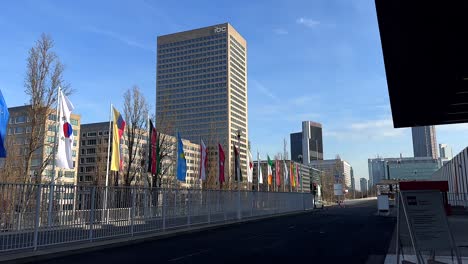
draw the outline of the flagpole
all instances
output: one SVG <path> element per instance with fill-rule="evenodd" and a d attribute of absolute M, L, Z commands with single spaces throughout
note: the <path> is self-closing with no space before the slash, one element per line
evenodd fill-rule
<path fill-rule="evenodd" d="M 289 178 L 289 182 L 290 192 L 292 192 L 292 178 L 293 176 L 291 172 L 292 172 L 292 166 L 291 168 L 292 164 L 292 160 L 290 160 L 290 168 L 289 172 L 290 172 Z"/>
<path fill-rule="evenodd" d="M 285 166 L 284 165 L 285 171 L 283 173 L 283 192 L 286 192 L 286 176 L 287 170 L 286 172 L 287 167 Z M 286 165 L 286 164 L 283 156 L 283 164 Z"/>
<path fill-rule="evenodd" d="M 147 158 L 149 158 L 151 147 L 152 141 L 151 143 L 150 133 L 152 132 L 150 126 L 149 127 L 150 119 L 149 114 L 147 114 L 147 124 L 148 132 L 146 137 L 147 147 Z M 147 188 L 149 187 L 148 180 L 148 174 L 152 175 L 151 168 L 150 163 L 152 166 L 152 161 L 148 159 L 145 167 L 147 171 L 144 183 L 144 187 Z M 150 170 L 148 171 L 147 167 L 148 168 L 149 166 Z M 146 161 L 146 158 L 145 159 Z"/>
<path fill-rule="evenodd" d="M 56 109 L 55 130 L 54 141 L 53 152 L 52 173 L 50 181 L 49 194 L 48 218 L 48 225 L 49 227 L 52 223 L 52 217 L 53 197 L 55 181 L 56 158 L 57 146 L 57 138 L 59 131 L 59 115 L 60 98 L 61 87 L 59 85 L 57 92 L 57 104 Z"/>
<path fill-rule="evenodd" d="M 258 183 L 257 191 L 260 191 L 260 172 L 261 166 L 260 168 L 259 153 L 257 149 L 257 166 L 258 164 L 257 169 L 257 185 Z"/>
<path fill-rule="evenodd" d="M 176 159 L 176 166 L 174 178 L 174 183 L 173 181 L 174 188 L 176 187 L 176 183 L 178 179 L 177 178 L 178 174 L 179 156 L 178 158 L 179 148 L 179 144 L 178 131 L 177 128 L 175 133 L 176 143 L 176 151 L 175 155 Z"/>
<path fill-rule="evenodd" d="M 237 173 L 237 180 L 238 198 L 238 216 L 237 214 L 239 221 L 241 218 L 241 202 L 240 189 L 241 173 L 240 154 L 240 145 L 241 131 L 239 130 L 236 132 L 238 133 L 237 138 L 238 136 L 238 159 L 237 166 L 238 164 Z"/>
<path fill-rule="evenodd" d="M 106 172 L 105 191 L 105 197 L 104 201 L 103 220 L 104 218 L 104 213 L 107 209 L 108 195 L 108 191 L 109 171 L 110 154 L 111 138 L 111 133 L 112 115 L 113 117 L 112 108 L 113 106 L 111 102 L 110 107 L 109 124 L 108 137 L 108 141 L 107 160 Z"/>
<path fill-rule="evenodd" d="M 203 153 L 202 140 L 200 135 L 200 155 L 199 168 L 199 172 L 198 179 L 201 183 L 200 187 L 201 187 L 202 191 L 203 190 L 203 186 L 202 173 L 202 163 L 204 162 L 203 157 Z M 205 169 L 206 171 L 206 168 Z"/>

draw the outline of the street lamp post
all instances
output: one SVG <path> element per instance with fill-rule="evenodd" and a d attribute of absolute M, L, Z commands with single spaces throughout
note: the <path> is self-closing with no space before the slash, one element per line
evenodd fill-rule
<path fill-rule="evenodd" d="M 303 160 L 303 156 L 299 154 L 298 157 L 299 160 L 302 165 Z M 303 177 L 301 177 L 301 192 L 303 192 L 303 180 L 302 182 Z M 299 168 L 300 170 L 300 167 Z M 298 174 L 299 176 L 299 173 Z"/>
<path fill-rule="evenodd" d="M 238 147 L 239 163 L 237 169 L 237 182 L 238 200 L 238 214 L 237 216 L 240 221 L 241 218 L 241 203 L 240 184 L 240 179 L 241 175 L 240 170 L 241 170 L 240 165 L 240 140 L 242 131 L 239 128 L 237 131 Z"/>

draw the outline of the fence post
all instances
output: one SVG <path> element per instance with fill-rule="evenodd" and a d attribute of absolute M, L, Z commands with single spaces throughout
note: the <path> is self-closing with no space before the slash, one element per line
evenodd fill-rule
<path fill-rule="evenodd" d="M 37 249 L 38 243 L 38 233 L 40 218 L 40 214 L 41 196 L 41 191 L 42 185 L 40 184 L 38 185 L 37 186 L 36 201 L 35 214 L 35 218 L 34 237 L 33 243 L 34 251 L 38 250 Z"/>
<path fill-rule="evenodd" d="M 227 221 L 227 211 L 226 213 L 227 208 L 225 202 L 225 198 L 223 195 L 222 205 L 221 203 L 221 208 L 223 208 L 224 217 L 224 221 Z M 221 197 L 221 194 L 224 193 L 220 190 L 216 192 L 218 192 L 218 199 L 222 198 Z"/>
<path fill-rule="evenodd" d="M 305 204 L 305 200 L 304 193 L 302 193 L 302 197 L 303 211 L 307 210 L 306 209 Z"/>
<path fill-rule="evenodd" d="M 255 201 L 254 197 L 255 198 L 256 193 L 252 191 L 253 192 L 250 192 L 251 201 L 250 205 L 251 203 L 251 215 L 249 216 L 253 217 L 254 205 Z"/>
<path fill-rule="evenodd" d="M 238 185 L 238 191 L 237 189 L 238 196 L 237 211 L 237 219 L 240 220 L 242 219 L 241 206 L 241 193 L 239 187 L 239 183 Z"/>
<path fill-rule="evenodd" d="M 191 209 L 190 202 L 191 202 L 190 195 L 190 189 L 188 189 L 187 192 L 187 199 L 186 197 L 187 205 L 187 225 L 190 226 L 191 224 L 191 211 L 190 213 Z"/>
<path fill-rule="evenodd" d="M 166 189 L 161 190 L 161 189 L 158 190 L 162 192 L 162 228 L 164 232 L 166 228 Z M 159 196 L 159 193 L 158 194 Z"/>
<path fill-rule="evenodd" d="M 208 190 L 206 192 L 207 201 L 208 213 L 208 222 L 210 225 L 211 221 L 211 206 L 210 201 L 211 203 L 210 195 L 211 197 L 211 192 L 212 191 Z"/>
<path fill-rule="evenodd" d="M 90 219 L 90 224 L 89 235 L 89 239 L 92 243 L 93 239 L 93 231 L 95 212 L 95 197 L 96 187 L 94 186 L 92 187 L 91 196 L 91 202 Z"/>
<path fill-rule="evenodd" d="M 131 224 L 131 236 L 135 235 L 134 234 L 134 225 L 135 211 L 136 195 L 136 191 L 134 187 L 130 187 L 131 192 L 132 196 L 132 201 L 131 199 L 132 204 L 131 211 L 131 220 L 130 218 Z"/>

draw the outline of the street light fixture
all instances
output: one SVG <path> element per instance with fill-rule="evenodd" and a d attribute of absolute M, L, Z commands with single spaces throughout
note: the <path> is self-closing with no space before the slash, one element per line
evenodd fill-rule
<path fill-rule="evenodd" d="M 240 176 L 241 178 L 240 171 L 240 164 L 238 164 L 237 173 L 238 178 L 237 181 L 238 200 L 238 208 L 237 217 L 240 221 L 241 217 L 241 213 L 240 209 L 241 205 L 240 188 Z M 242 131 L 239 129 L 237 130 L 238 148 L 238 155 L 240 155 L 240 140 Z M 240 162 L 240 158 L 239 156 L 239 160 Z"/>

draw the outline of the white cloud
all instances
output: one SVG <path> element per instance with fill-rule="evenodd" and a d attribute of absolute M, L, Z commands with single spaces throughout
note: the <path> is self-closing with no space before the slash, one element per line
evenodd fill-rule
<path fill-rule="evenodd" d="M 393 127 L 393 123 L 392 119 L 388 118 L 386 119 L 372 120 L 360 122 L 352 123 L 350 124 L 348 129 L 340 130 L 336 131 L 330 130 L 332 131 L 325 130 L 324 133 L 325 136 L 333 137 L 340 140 L 354 140 L 358 141 L 363 140 L 381 140 L 387 138 L 395 138 L 403 136 L 407 130 L 403 129 L 396 129 Z"/>
<path fill-rule="evenodd" d="M 438 131 L 449 132 L 455 132 L 468 131 L 468 124 L 464 123 L 459 123 L 461 124 L 456 124 L 440 125 L 436 126 L 436 130 Z"/>
<path fill-rule="evenodd" d="M 320 23 L 320 21 L 315 20 L 303 17 L 301 17 L 297 19 L 296 22 L 297 23 L 301 25 L 303 25 L 307 27 L 312 28 L 318 26 Z"/>
<path fill-rule="evenodd" d="M 387 128 L 391 127 L 392 129 L 393 121 L 390 119 L 384 119 L 382 120 L 376 120 L 361 122 L 357 123 L 353 123 L 351 124 L 351 128 L 358 131 L 363 130 L 381 128 Z"/>
<path fill-rule="evenodd" d="M 105 36 L 119 41 L 129 46 L 134 47 L 145 50 L 150 51 L 154 53 L 155 49 L 135 41 L 127 37 L 117 33 L 110 31 L 99 29 L 95 27 L 88 27 L 83 30 L 85 30 L 89 32 Z"/>
<path fill-rule="evenodd" d="M 270 98 L 274 100 L 279 101 L 278 97 L 269 89 L 263 85 L 263 84 L 256 80 L 253 80 L 254 87 L 255 87 L 262 93 Z"/>
<path fill-rule="evenodd" d="M 274 33 L 280 35 L 284 35 L 288 34 L 288 31 L 282 28 L 277 28 L 273 30 Z"/>
<path fill-rule="evenodd" d="M 291 105 L 296 107 L 305 106 L 311 103 L 316 102 L 314 103 L 319 103 L 319 99 L 318 96 L 309 96 L 303 95 L 305 96 L 300 96 L 289 100 L 289 102 Z"/>

